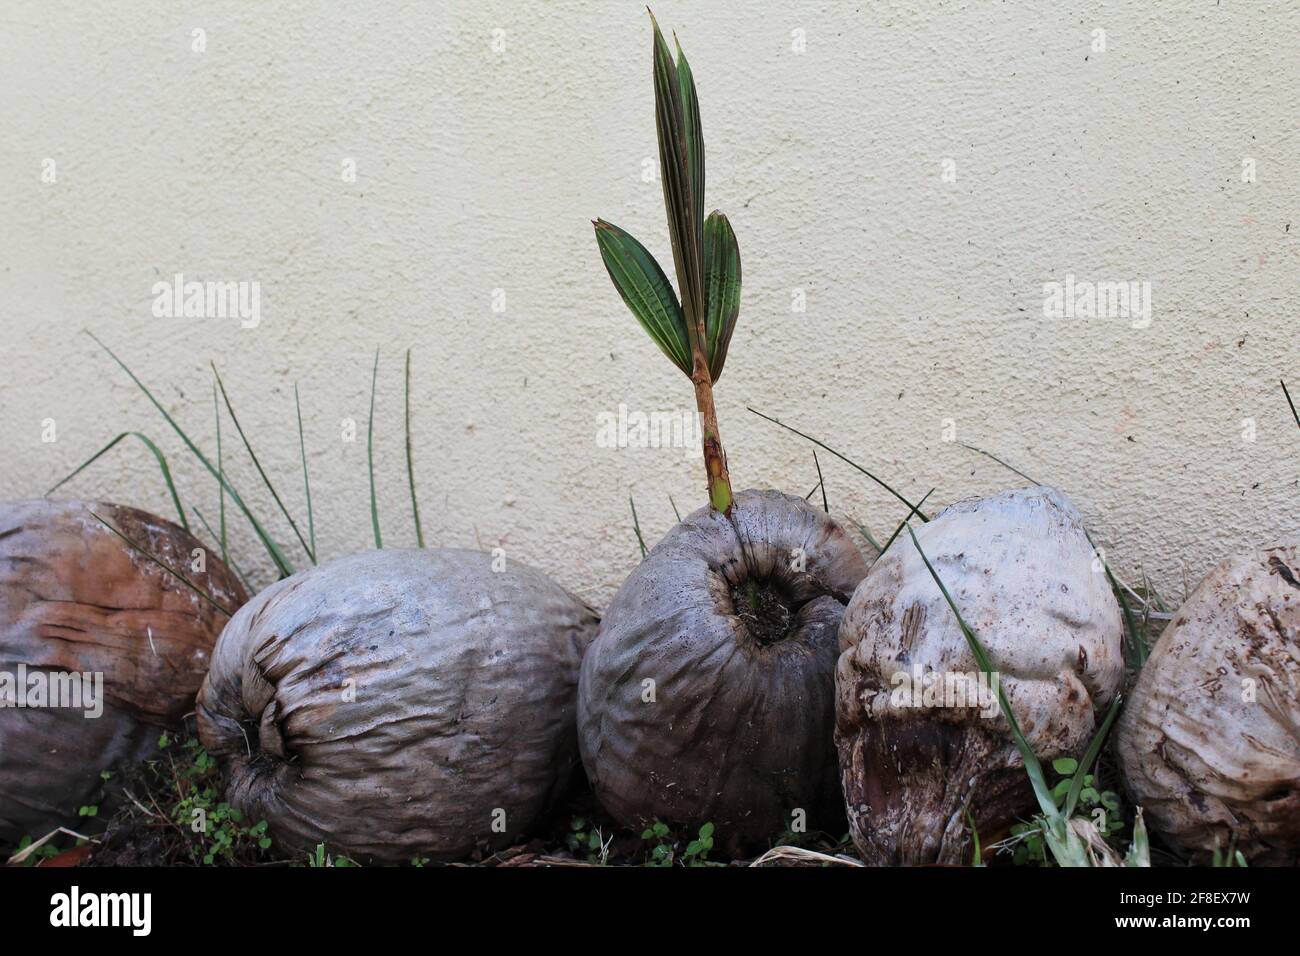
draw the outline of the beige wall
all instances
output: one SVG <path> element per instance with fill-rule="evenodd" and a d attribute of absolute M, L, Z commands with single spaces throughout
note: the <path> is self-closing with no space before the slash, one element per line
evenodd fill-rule
<path fill-rule="evenodd" d="M 291 384 L 301 382 L 321 552 L 334 556 L 369 544 L 365 428 L 372 350 L 381 345 L 377 453 L 386 544 L 411 543 L 401 432 L 401 351 L 413 346 L 418 477 L 428 540 L 455 546 L 504 546 L 602 605 L 637 557 L 626 501 L 634 493 L 648 541 L 673 524 L 669 493 L 684 509 L 704 501 L 700 461 L 680 449 L 605 449 L 596 442 L 601 412 L 686 410 L 691 391 L 627 316 L 601 267 L 588 220 L 599 215 L 623 225 L 669 262 L 659 186 L 641 175 L 654 151 L 649 25 L 639 2 L 448 2 L 432 4 L 167 4 L 9 0 L 0 16 L 0 441 L 0 496 L 36 496 L 120 430 L 140 428 L 165 445 L 187 501 L 215 513 L 215 488 L 130 383 L 79 329 L 91 328 L 133 365 L 209 451 L 213 433 L 209 358 L 219 362 L 242 421 L 285 497 L 302 512 Z M 749 404 L 831 441 L 909 495 L 941 503 L 1015 483 L 1008 473 L 943 438 L 945 427 L 1070 493 L 1123 575 L 1147 573 L 1176 596 L 1225 553 L 1300 525 L 1300 434 L 1281 400 L 1278 377 L 1300 378 L 1296 283 L 1300 234 L 1300 7 L 1290 3 L 656 3 L 656 14 L 681 37 L 699 82 L 708 152 L 708 205 L 728 212 L 741 242 L 745 281 L 741 319 L 717 399 L 735 482 L 805 493 L 816 481 L 809 446 L 744 411 Z M 179 271 L 194 279 L 260 282 L 261 322 L 152 316 L 153 283 Z M 1153 307 L 1148 328 L 1121 318 L 1044 318 L 1044 282 L 1149 281 Z M 171 511 L 144 449 L 128 447 L 75 482 L 74 491 Z M 903 509 L 843 464 L 822 456 L 831 503 L 887 532 Z M 270 509 L 228 425 L 225 436 L 237 485 Z M 340 440 L 344 417 L 361 425 L 355 443 Z M 206 53 L 191 50 L 193 28 L 206 30 Z M 55 419 L 58 440 L 42 443 L 43 420 Z M 1105 30 L 1106 51 L 1092 51 L 1093 29 Z"/>

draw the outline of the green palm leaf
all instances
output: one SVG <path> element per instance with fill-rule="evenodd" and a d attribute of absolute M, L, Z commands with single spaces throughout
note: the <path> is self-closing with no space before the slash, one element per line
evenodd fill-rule
<path fill-rule="evenodd" d="M 654 26 L 654 77 L 657 129 L 661 167 L 661 177 L 682 307 L 692 351 L 698 346 L 703 354 L 703 290 L 701 244 L 701 229 L 697 221 L 687 128 L 682 99 L 682 85 L 677 66 L 656 22 Z M 702 164 L 702 148 L 699 153 Z"/>
<path fill-rule="evenodd" d="M 705 177 L 705 155 L 699 106 L 692 72 L 679 43 L 674 35 L 677 52 L 677 68 L 682 109 L 683 129 L 686 146 L 693 207 L 692 211 L 695 229 L 700 235 L 696 242 L 702 242 Z"/>
<path fill-rule="evenodd" d="M 741 286 L 741 264 L 736 237 L 725 215 L 715 209 L 704 223 L 704 259 L 707 355 L 712 381 L 716 383 L 721 376 L 731 338 L 738 318 Z"/>
<path fill-rule="evenodd" d="M 675 365 L 687 375 L 691 373 L 691 355 L 687 325 L 672 286 L 654 257 L 632 236 L 620 228 L 603 220 L 593 222 L 602 258 L 613 283 L 637 321 Z"/>

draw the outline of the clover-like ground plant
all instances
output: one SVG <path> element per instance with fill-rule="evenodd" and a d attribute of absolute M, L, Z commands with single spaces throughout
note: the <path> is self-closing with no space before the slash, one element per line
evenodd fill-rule
<path fill-rule="evenodd" d="M 715 411 L 713 389 L 721 375 L 739 312 L 741 271 L 737 241 L 728 219 L 717 210 L 704 217 L 705 155 L 699 104 L 691 68 L 678 45 L 676 59 L 654 23 L 652 60 L 661 175 L 678 289 L 651 255 L 630 233 L 601 219 L 594 222 L 598 247 L 612 282 L 641 326 L 692 385 L 701 425 L 709 504 L 686 517 L 650 552 L 617 592 L 583 664 L 579 694 L 579 737 L 585 768 L 599 799 L 628 826 L 715 823 L 719 841 L 732 848 L 777 837 L 792 820 L 838 827 L 843 819 L 831 739 L 837 631 L 845 604 L 867 567 L 855 544 L 829 516 L 803 500 L 774 491 L 733 491 Z"/>

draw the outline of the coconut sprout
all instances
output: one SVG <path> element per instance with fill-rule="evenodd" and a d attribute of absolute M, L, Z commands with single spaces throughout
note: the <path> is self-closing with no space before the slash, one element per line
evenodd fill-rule
<path fill-rule="evenodd" d="M 591 784 L 607 810 L 630 826 L 641 827 L 656 820 L 715 822 L 722 838 L 774 838 L 801 809 L 803 818 L 830 828 L 841 814 L 831 731 L 834 709 L 833 671 L 838 654 L 837 633 L 845 603 L 867 568 L 851 539 L 828 517 L 802 500 L 773 491 L 739 492 L 730 518 L 704 506 L 670 531 L 622 585 L 602 620 L 600 635 L 583 662 L 579 717 L 583 758 Z"/>
<path fill-rule="evenodd" d="M 584 765 L 599 800 L 621 821 L 636 828 L 658 820 L 685 824 L 716 822 L 720 839 L 735 845 L 775 838 L 788 826 L 837 826 L 841 813 L 831 741 L 836 633 L 845 602 L 867 569 L 861 553 L 835 521 L 800 498 L 773 491 L 733 492 L 715 412 L 713 390 L 723 370 L 740 303 L 740 259 L 734 232 L 720 211 L 704 217 L 704 145 L 693 73 L 679 47 L 675 59 L 655 23 L 652 58 L 661 171 L 678 291 L 651 255 L 622 228 L 596 220 L 597 243 L 610 278 L 634 316 L 671 362 L 690 379 L 701 421 L 708 504 L 682 521 L 657 544 L 618 590 L 584 662 L 580 687 L 579 730 Z"/>
<path fill-rule="evenodd" d="M 653 71 L 661 178 L 680 299 L 652 254 L 625 230 L 601 219 L 593 222 L 600 252 L 611 280 L 638 322 L 675 366 L 691 379 L 702 427 L 702 439 L 710 505 L 723 514 L 729 513 L 734 499 L 714 406 L 713 387 L 722 374 L 740 306 L 741 268 L 737 239 L 726 216 L 716 210 L 704 218 L 705 154 L 699 107 L 693 75 L 679 45 L 676 62 L 656 23 L 653 24 Z"/>

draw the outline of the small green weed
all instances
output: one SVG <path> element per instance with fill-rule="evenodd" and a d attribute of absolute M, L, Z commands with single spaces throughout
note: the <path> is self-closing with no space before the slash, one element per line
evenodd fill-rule
<path fill-rule="evenodd" d="M 308 867 L 331 867 L 335 868 L 354 867 L 358 864 L 343 856 L 334 857 L 327 853 L 325 844 L 317 844 L 313 853 L 308 854 Z"/>
<path fill-rule="evenodd" d="M 667 824 L 656 820 L 653 825 L 642 832 L 641 840 L 653 843 L 644 865 L 651 867 L 670 867 L 676 863 L 685 866 L 718 866 L 723 864 L 710 861 L 707 857 L 714 846 L 715 825 L 711 822 L 703 824 L 699 829 L 696 838 L 689 840 L 683 848 L 682 841 Z"/>
<path fill-rule="evenodd" d="M 588 820 L 580 815 L 571 818 L 569 831 L 564 838 L 567 848 L 576 855 L 585 856 L 586 861 L 607 866 L 613 836 L 606 838 L 600 827 L 591 827 Z"/>
<path fill-rule="evenodd" d="M 233 863 L 247 851 L 268 851 L 272 844 L 265 819 L 249 825 L 241 812 L 222 799 L 222 784 L 217 761 L 207 753 L 197 738 L 188 737 L 179 744 L 180 760 L 168 753 L 175 798 L 170 810 L 170 819 L 191 835 L 188 849 L 192 862 L 212 865 L 217 862 Z M 174 744 L 168 734 L 163 733 L 157 742 L 161 750 L 170 751 Z"/>

